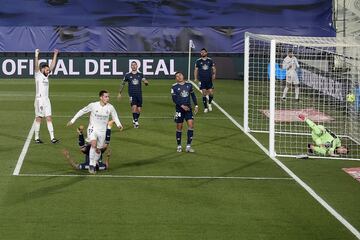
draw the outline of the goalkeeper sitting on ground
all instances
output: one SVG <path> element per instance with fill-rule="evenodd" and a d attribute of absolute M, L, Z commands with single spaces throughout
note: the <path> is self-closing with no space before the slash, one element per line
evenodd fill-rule
<path fill-rule="evenodd" d="M 311 129 L 312 131 L 311 133 L 313 141 L 316 143 L 314 144 L 308 144 L 308 153 L 320 155 L 325 156 L 334 156 L 343 155 L 348 153 L 347 147 L 341 145 L 341 141 L 339 137 L 338 137 L 328 129 L 327 130 L 324 126 L 315 124 L 314 122 L 307 118 L 301 113 L 298 117 L 303 121 L 305 121 Z"/>
<path fill-rule="evenodd" d="M 85 142 L 85 139 L 83 133 L 83 126 L 81 126 L 77 128 L 78 136 L 78 142 L 80 149 L 80 150 L 84 155 L 85 153 L 85 160 L 82 164 L 77 164 L 71 157 L 69 151 L 65 149 L 64 148 L 63 153 L 65 157 L 73 168 L 77 170 L 84 170 L 89 169 L 89 153 L 91 145 L 91 144 Z M 111 151 L 109 147 L 108 146 L 110 142 L 111 130 L 111 128 L 114 122 L 113 120 L 112 120 L 108 122 L 108 126 L 106 131 L 105 142 L 104 146 L 100 149 L 101 153 L 100 158 L 96 166 L 96 171 L 103 170 L 107 170 L 109 167 L 109 161 L 111 153 Z M 105 160 L 103 163 L 103 158 L 105 155 Z"/>

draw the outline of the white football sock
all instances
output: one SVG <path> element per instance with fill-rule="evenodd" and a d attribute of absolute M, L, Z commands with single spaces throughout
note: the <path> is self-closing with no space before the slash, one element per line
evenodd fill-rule
<path fill-rule="evenodd" d="M 288 86 L 285 86 L 283 93 L 282 99 L 283 98 L 285 98 L 287 94 L 288 90 Z"/>
<path fill-rule="evenodd" d="M 36 121 L 35 121 L 34 125 L 35 123 L 35 140 L 39 139 L 40 124 L 40 122 Z"/>
<path fill-rule="evenodd" d="M 54 130 L 53 125 L 51 121 L 47 121 L 47 126 L 50 136 L 51 141 L 54 137 Z"/>

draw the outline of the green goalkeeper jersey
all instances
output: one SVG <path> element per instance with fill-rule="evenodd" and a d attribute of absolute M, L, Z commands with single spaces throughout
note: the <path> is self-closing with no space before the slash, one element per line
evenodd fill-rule
<path fill-rule="evenodd" d="M 308 125 L 312 130 L 312 138 L 313 140 L 317 146 L 317 148 L 315 148 L 315 152 L 322 155 L 331 155 L 335 153 L 336 148 L 340 147 L 341 145 L 341 140 L 333 133 L 332 132 L 321 125 L 317 125 L 309 119 L 306 119 L 306 122 Z"/>

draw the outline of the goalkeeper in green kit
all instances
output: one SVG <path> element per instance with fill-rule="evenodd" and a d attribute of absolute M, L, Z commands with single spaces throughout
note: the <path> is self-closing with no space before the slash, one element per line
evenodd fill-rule
<path fill-rule="evenodd" d="M 311 120 L 305 117 L 305 115 L 301 114 L 297 117 L 303 121 L 305 121 L 312 131 L 311 133 L 313 141 L 316 143 L 314 144 L 308 144 L 308 153 L 313 154 L 325 156 L 335 156 L 344 155 L 348 153 L 347 147 L 341 145 L 341 141 L 339 137 L 338 137 L 328 129 L 321 125 L 317 125 Z"/>

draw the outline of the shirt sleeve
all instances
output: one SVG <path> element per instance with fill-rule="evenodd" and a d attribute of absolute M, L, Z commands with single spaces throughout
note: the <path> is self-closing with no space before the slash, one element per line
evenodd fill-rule
<path fill-rule="evenodd" d="M 111 116 L 113 121 L 114 120 L 118 128 L 122 127 L 122 125 L 120 121 L 117 113 L 114 107 L 112 105 L 110 110 Z"/>
<path fill-rule="evenodd" d="M 91 111 L 93 107 L 93 105 L 91 102 L 90 104 L 78 111 L 75 115 L 70 121 L 72 124 L 79 118 L 83 115 Z"/>
<path fill-rule="evenodd" d="M 193 87 L 191 86 L 190 94 L 194 103 L 195 106 L 198 105 L 196 96 L 194 90 L 193 92 Z"/>
<path fill-rule="evenodd" d="M 176 94 L 173 87 L 172 89 L 171 87 L 171 93 L 173 102 L 176 104 L 177 104 L 176 98 L 177 100 Z"/>

